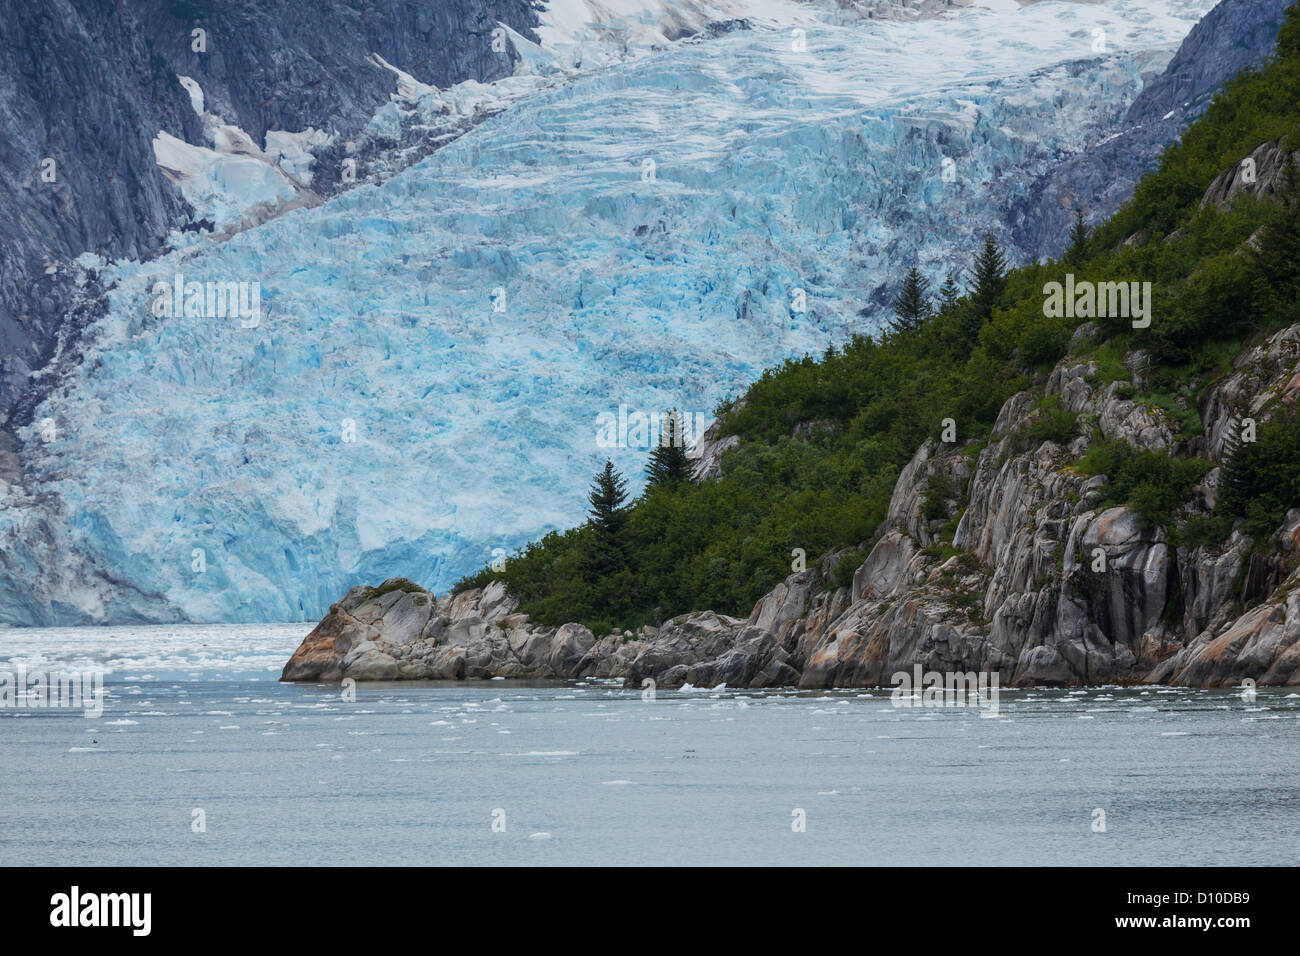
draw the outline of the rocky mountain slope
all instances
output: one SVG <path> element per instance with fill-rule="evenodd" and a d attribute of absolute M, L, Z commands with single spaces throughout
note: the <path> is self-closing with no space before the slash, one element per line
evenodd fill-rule
<path fill-rule="evenodd" d="M 996 671 L 1005 685 L 1068 685 L 1148 682 L 1216 687 L 1252 680 L 1259 684 L 1300 684 L 1300 508 L 1294 511 L 1270 543 L 1274 558 L 1261 567 L 1248 539 L 1236 535 L 1223 549 L 1173 548 L 1126 507 L 1098 510 L 1088 498 L 1099 482 L 1070 472 L 1070 453 L 1053 443 L 1013 454 L 1015 428 L 1026 420 L 1029 395 L 1018 395 L 1006 408 L 997 439 L 975 459 L 924 447 L 897 487 L 891 525 L 846 588 L 834 587 L 831 572 L 836 555 L 787 579 L 758 603 L 747 620 L 701 610 L 640 631 L 597 636 L 580 624 L 533 627 L 500 583 L 438 599 L 409 581 L 388 581 L 379 588 L 353 588 L 326 616 L 286 664 L 282 680 L 340 680 L 535 678 L 623 678 L 630 688 L 652 679 L 660 687 L 777 687 L 873 687 L 918 664 L 928 671 Z M 1087 385 L 1087 367 L 1062 367 L 1053 382 L 1081 409 L 1105 416 L 1106 432 L 1127 441 L 1168 428 L 1156 415 Z M 939 472 L 962 481 L 972 496 L 950 558 L 926 548 L 936 529 L 919 517 L 924 485 Z M 1300 326 L 1293 326 L 1242 358 L 1287 367 L 1270 381 L 1293 401 L 1300 392 Z M 1106 571 L 1092 571 L 1097 548 L 1106 555 Z"/>
<path fill-rule="evenodd" d="M 1066 156 L 1029 188 L 1028 195 L 1014 203 L 1006 215 L 1015 247 L 1032 260 L 1059 255 L 1077 208 L 1090 223 L 1102 222 L 1130 197 L 1139 178 L 1156 166 L 1162 154 L 1205 109 L 1219 87 L 1243 69 L 1260 64 L 1272 51 L 1288 0 L 1223 0 L 1195 25 L 1162 73 L 1147 83 L 1121 115 L 1092 131 L 1085 147 Z"/>
<path fill-rule="evenodd" d="M 703 610 L 634 632 L 597 636 L 581 625 L 533 627 L 501 582 L 439 599 L 407 580 L 352 589 L 305 640 L 284 669 L 283 680 L 621 677 L 633 688 L 649 678 L 659 686 L 846 687 L 884 685 L 897 671 L 998 672 L 1003 684 L 1052 686 L 1139 682 L 1202 686 L 1236 685 L 1248 678 L 1260 684 L 1300 684 L 1300 506 L 1261 551 L 1238 532 L 1220 548 L 1174 546 L 1127 507 L 1097 508 L 1094 499 L 1105 478 L 1085 478 L 1070 467 L 1088 441 L 1021 448 L 1017 435 L 1034 418 L 1035 395 L 1025 392 L 1006 402 L 992 441 L 975 454 L 925 445 L 897 483 L 887 529 L 846 588 L 832 583 L 837 554 L 789 578 L 758 602 L 747 620 Z M 1223 413 L 1244 390 L 1261 416 L 1300 397 L 1300 331 L 1297 324 L 1238 357 L 1235 371 L 1206 398 L 1208 436 L 1226 425 Z M 1118 382 L 1099 389 L 1088 382 L 1096 366 L 1065 359 L 1045 390 L 1075 411 L 1094 416 L 1103 435 L 1146 447 L 1172 442 L 1172 426 L 1159 411 L 1119 397 Z M 968 500 L 949 555 L 934 547 L 941 520 L 921 516 L 926 485 L 941 475 Z M 1217 468 L 1196 491 L 1202 506 L 1213 497 Z"/>
<path fill-rule="evenodd" d="M 206 111 L 251 138 L 250 148 L 261 149 L 269 131 L 323 130 L 342 144 L 365 126 L 399 85 L 395 71 L 376 65 L 375 56 L 421 81 L 444 88 L 468 79 L 486 83 L 514 72 L 515 47 L 493 48 L 491 32 L 501 23 L 534 40 L 538 17 L 531 0 L 405 0 L 297 2 L 293 0 L 117 0 L 52 0 L 40 3 L 2 0 L 0 62 L 0 199 L 0 425 L 29 384 L 29 375 L 51 359 L 60 332 L 80 318 L 75 312 L 80 273 L 73 261 L 87 252 L 108 259 L 143 259 L 167 243 L 169 233 L 198 217 L 156 160 L 153 142 L 160 131 L 193 146 L 213 146 L 183 81 L 201 92 Z M 337 185 L 339 164 L 321 150 L 322 187 Z"/>

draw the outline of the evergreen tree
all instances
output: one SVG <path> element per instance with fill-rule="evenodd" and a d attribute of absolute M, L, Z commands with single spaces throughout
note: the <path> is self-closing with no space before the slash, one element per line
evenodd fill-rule
<path fill-rule="evenodd" d="M 646 471 L 647 487 L 658 487 L 690 480 L 692 473 L 692 464 L 687 454 L 682 417 L 677 410 L 673 409 L 667 413 L 661 427 L 657 446 L 651 451 Z"/>
<path fill-rule="evenodd" d="M 1254 249 L 1253 259 L 1257 276 L 1254 295 L 1257 305 L 1272 310 L 1291 310 L 1300 292 L 1300 171 L 1296 167 L 1292 157 L 1288 156 L 1279 177 L 1277 190 L 1280 207 L 1260 229 Z"/>
<path fill-rule="evenodd" d="M 956 277 L 953 273 L 949 273 L 945 281 L 939 290 L 939 307 L 941 312 L 948 312 L 954 309 L 961 294 L 961 290 Z"/>
<path fill-rule="evenodd" d="M 1238 436 L 1242 430 L 1239 417 L 1235 415 L 1227 423 L 1227 428 L 1223 434 L 1223 450 L 1219 457 L 1219 480 L 1217 492 L 1218 503 L 1222 510 L 1231 511 L 1247 489 L 1242 458 L 1242 442 Z"/>
<path fill-rule="evenodd" d="M 1242 420 L 1235 413 L 1230 420 L 1225 431 L 1222 452 L 1220 456 L 1221 466 L 1217 495 L 1221 510 L 1231 514 L 1242 514 L 1254 491 L 1255 452 L 1254 445 L 1240 442 Z"/>
<path fill-rule="evenodd" d="M 1065 263 L 1076 267 L 1082 264 L 1086 253 L 1086 246 L 1089 232 L 1084 220 L 1081 209 L 1076 209 L 1075 221 L 1070 234 L 1070 241 L 1064 257 Z"/>
<path fill-rule="evenodd" d="M 1007 281 L 1007 263 L 1004 255 L 998 247 L 992 235 L 988 233 L 983 249 L 977 257 L 972 269 L 972 282 L 969 288 L 970 307 L 963 323 L 968 344 L 973 344 L 984 324 L 991 320 L 994 308 L 1001 304 Z"/>
<path fill-rule="evenodd" d="M 932 311 L 928 293 L 929 283 L 914 265 L 904 279 L 902 288 L 891 304 L 896 315 L 890 324 L 891 330 L 898 334 L 910 333 L 917 330 Z"/>
<path fill-rule="evenodd" d="M 607 459 L 603 470 L 594 477 L 592 488 L 588 497 L 590 508 L 588 513 L 594 527 L 611 534 L 621 531 L 623 524 L 622 507 L 626 500 L 626 481 L 614 468 L 612 461 Z"/>
<path fill-rule="evenodd" d="M 1287 514 L 1300 500 L 1300 411 L 1283 403 L 1268 420 L 1258 422 L 1253 442 L 1241 438 L 1242 420 L 1234 415 L 1225 438 L 1216 507 L 1218 514 L 1245 520 L 1241 528 L 1245 534 L 1258 538 L 1269 537 L 1282 525 Z"/>
<path fill-rule="evenodd" d="M 595 582 L 610 577 L 626 567 L 627 548 L 624 534 L 627 515 L 623 506 L 627 499 L 625 479 L 615 470 L 611 460 L 607 460 L 603 470 L 595 476 L 588 498 L 591 531 L 590 546 L 584 562 L 585 575 L 588 581 Z"/>

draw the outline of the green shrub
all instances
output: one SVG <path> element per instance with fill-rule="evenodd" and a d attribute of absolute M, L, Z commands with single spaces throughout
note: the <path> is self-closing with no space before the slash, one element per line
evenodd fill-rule
<path fill-rule="evenodd" d="M 1177 528 L 1171 536 L 1171 541 L 1176 545 L 1219 547 L 1230 537 L 1234 522 L 1231 517 L 1223 515 L 1198 515 L 1190 518 Z"/>
<path fill-rule="evenodd" d="M 947 517 L 948 513 L 948 502 L 957 497 L 958 492 L 949 477 L 944 472 L 935 472 L 928 480 L 926 490 L 923 496 L 921 512 L 926 521 L 931 521 Z"/>
<path fill-rule="evenodd" d="M 1065 355 L 1068 349 L 1071 337 L 1070 331 L 1057 325 L 1041 324 L 1028 329 L 1021 341 L 1020 350 L 1022 359 L 1029 365 L 1053 365 Z"/>
<path fill-rule="evenodd" d="M 1210 462 L 1197 458 L 1178 458 L 1162 452 L 1135 448 L 1122 441 L 1107 440 L 1095 443 L 1078 465 L 1078 471 L 1088 475 L 1106 475 L 1110 481 L 1102 488 L 1100 503 L 1104 507 L 1126 505 L 1132 507 L 1150 524 L 1165 526 L 1172 524 L 1175 510 L 1187 500 L 1193 488 L 1211 466 Z"/>
<path fill-rule="evenodd" d="M 398 590 L 410 593 L 425 593 L 425 589 L 407 578 L 397 577 L 385 581 L 378 587 L 373 589 L 372 597 L 378 597 Z"/>
<path fill-rule="evenodd" d="M 1037 448 L 1047 440 L 1063 446 L 1067 445 L 1079 435 L 1079 414 L 1061 408 L 1059 397 L 1054 395 L 1042 401 L 1030 420 L 1017 430 L 1014 444 L 1017 450 L 1027 450 Z"/>
<path fill-rule="evenodd" d="M 1300 410 L 1283 408 L 1272 420 L 1258 424 L 1256 442 L 1238 443 L 1223 464 L 1217 513 L 1244 520 L 1244 533 L 1258 538 L 1273 534 L 1283 522 L 1288 511 L 1300 505 Z"/>
<path fill-rule="evenodd" d="M 853 549 L 844 553 L 835 566 L 833 578 L 837 587 L 846 588 L 851 587 L 854 576 L 865 560 L 866 556 L 863 552 L 857 549 Z"/>

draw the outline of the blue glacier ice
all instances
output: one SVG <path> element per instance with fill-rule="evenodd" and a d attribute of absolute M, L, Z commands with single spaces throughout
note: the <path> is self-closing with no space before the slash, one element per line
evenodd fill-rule
<path fill-rule="evenodd" d="M 144 620 L 261 621 L 314 619 L 352 584 L 403 574 L 437 590 L 544 531 L 581 521 L 589 479 L 607 456 L 639 482 L 645 449 L 600 447 L 596 422 L 601 412 L 678 408 L 704 415 L 769 365 L 877 327 L 895 277 L 915 262 L 937 282 L 960 265 L 1025 185 L 1118 116 L 1211 3 L 1207 0 L 998 3 L 937 19 L 861 21 L 800 9 L 800 27 L 756 19 L 752 28 L 676 41 L 623 60 L 561 74 L 404 172 L 217 242 L 192 242 L 155 261 L 106 264 L 109 303 L 27 429 L 24 483 L 0 489 L 0 621 L 25 625 Z M 259 282 L 261 317 L 176 313 L 154 285 Z"/>

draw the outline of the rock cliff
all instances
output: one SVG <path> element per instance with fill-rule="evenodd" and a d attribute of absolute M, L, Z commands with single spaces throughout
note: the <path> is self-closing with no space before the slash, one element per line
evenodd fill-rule
<path fill-rule="evenodd" d="M 792 575 L 759 600 L 746 620 L 701 610 L 640 631 L 597 636 L 579 625 L 533 627 L 500 583 L 439 599 L 404 580 L 350 591 L 303 643 L 284 670 L 284 680 L 523 677 L 538 678 L 623 677 L 628 687 L 656 686 L 850 687 L 888 684 L 892 674 L 918 664 L 927 670 L 997 672 L 1002 683 L 1021 686 L 1153 682 L 1184 685 L 1300 684 L 1300 506 L 1268 541 L 1254 541 L 1237 531 L 1218 547 L 1178 545 L 1128 507 L 1103 507 L 1099 502 L 1107 477 L 1082 475 L 1075 467 L 1094 437 L 1150 449 L 1194 448 L 1213 462 L 1222 454 L 1224 431 L 1235 416 L 1249 413 L 1263 420 L 1300 397 L 1300 325 L 1294 325 L 1247 349 L 1199 401 L 1204 433 L 1183 439 L 1169 411 L 1126 397 L 1142 384 L 1142 355 L 1129 355 L 1130 382 L 1099 383 L 1097 362 L 1079 357 L 1093 330 L 1085 325 L 1041 389 L 1011 396 L 983 448 L 927 441 L 899 475 L 883 531 L 847 586 L 836 586 L 834 571 L 843 552 L 828 553 L 817 566 Z M 1066 442 L 1029 440 L 1028 431 L 1049 403 L 1092 425 Z M 1213 468 L 1193 491 L 1184 513 L 1206 513 L 1213 504 L 1218 468 Z M 945 516 L 933 517 L 926 492 L 936 481 L 948 496 Z"/>
<path fill-rule="evenodd" d="M 198 84 L 208 108 L 261 143 L 269 130 L 331 129 L 341 140 L 359 131 L 398 86 L 395 72 L 374 65 L 375 55 L 421 81 L 443 87 L 468 79 L 487 82 L 512 73 L 517 54 L 493 52 L 491 31 L 499 22 L 534 40 L 538 17 L 531 0 L 444 0 L 434 5 L 401 0 L 320 0 L 307 4 L 291 0 L 121 0 L 109 4 L 90 0 L 0 0 L 6 42 L 0 48 L 0 125 L 7 147 L 0 151 L 0 402 L 0 424 L 24 417 L 18 401 L 33 372 L 46 364 L 57 349 L 59 334 L 76 334 L 77 257 L 87 252 L 110 258 L 147 259 L 187 220 L 189 210 L 156 161 L 153 139 L 161 130 L 189 144 L 207 145 L 202 125 L 180 76 Z M 337 189 L 338 163 L 320 164 L 336 180 L 325 187 Z M 203 52 L 194 50 L 196 28 L 204 31 Z"/>
<path fill-rule="evenodd" d="M 1007 220 L 1016 245 L 1030 260 L 1059 255 L 1076 209 L 1082 209 L 1089 223 L 1104 221 L 1130 197 L 1140 177 L 1157 166 L 1161 155 L 1206 108 L 1222 85 L 1244 68 L 1257 68 L 1272 52 L 1289 0 L 1223 0 L 1191 30 L 1163 72 L 1150 81 L 1121 115 L 1110 116 L 1093 131 L 1087 143 L 1033 183 L 1026 196 L 1012 205 Z"/>

